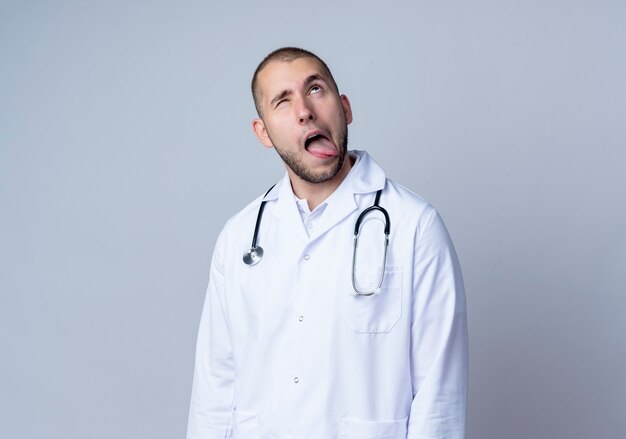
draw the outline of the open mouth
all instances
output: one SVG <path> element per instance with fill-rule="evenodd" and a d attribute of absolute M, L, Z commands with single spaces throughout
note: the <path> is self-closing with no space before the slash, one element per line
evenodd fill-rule
<path fill-rule="evenodd" d="M 304 145 L 306 150 L 311 154 L 319 158 L 328 158 L 337 156 L 338 152 L 335 146 L 324 134 L 316 132 L 306 138 Z"/>

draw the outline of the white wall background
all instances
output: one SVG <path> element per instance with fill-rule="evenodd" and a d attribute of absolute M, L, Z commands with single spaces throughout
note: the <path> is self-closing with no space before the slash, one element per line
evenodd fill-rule
<path fill-rule="evenodd" d="M 626 3 L 617 0 L 529 1 L 311 2 L 107 1 L 0 1 L 0 438 L 171 438 L 184 436 L 191 382 L 195 340 L 213 243 L 224 221 L 283 174 L 277 155 L 259 146 L 248 127 L 254 111 L 248 87 L 255 66 L 267 52 L 284 45 L 299 45 L 319 53 L 330 65 L 343 92 L 350 96 L 356 118 L 350 130 L 351 147 L 369 150 L 393 178 L 429 199 L 441 212 L 456 243 L 465 274 L 469 304 L 471 359 L 468 439 L 589 438 L 626 438 L 626 172 Z"/>

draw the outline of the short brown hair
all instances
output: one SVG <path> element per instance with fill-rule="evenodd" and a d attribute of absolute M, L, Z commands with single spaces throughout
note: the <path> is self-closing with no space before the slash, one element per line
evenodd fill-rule
<path fill-rule="evenodd" d="M 323 73 L 327 75 L 332 86 L 337 94 L 339 94 L 338 88 L 333 76 L 325 62 L 315 54 L 307 50 L 295 47 L 284 47 L 275 50 L 266 56 L 257 67 L 254 73 L 251 84 L 251 89 L 256 110 L 259 117 L 261 117 L 260 98 L 260 92 L 257 84 L 258 76 L 261 70 L 270 63 L 276 61 L 291 62 L 299 58 L 308 57 L 312 58 L 319 62 L 322 68 Z"/>

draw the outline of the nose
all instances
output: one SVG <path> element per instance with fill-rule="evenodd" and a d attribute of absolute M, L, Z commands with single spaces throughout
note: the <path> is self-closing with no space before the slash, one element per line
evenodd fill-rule
<path fill-rule="evenodd" d="M 315 120 L 315 115 L 313 110 L 309 103 L 305 99 L 301 100 L 297 108 L 297 114 L 298 120 L 300 124 L 306 124 L 310 121 Z"/>

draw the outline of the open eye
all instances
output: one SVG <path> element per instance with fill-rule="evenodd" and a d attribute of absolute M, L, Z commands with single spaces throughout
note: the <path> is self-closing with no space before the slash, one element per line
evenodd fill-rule
<path fill-rule="evenodd" d="M 313 94 L 318 93 L 322 91 L 322 88 L 318 85 L 312 85 L 310 89 L 310 93 Z"/>

